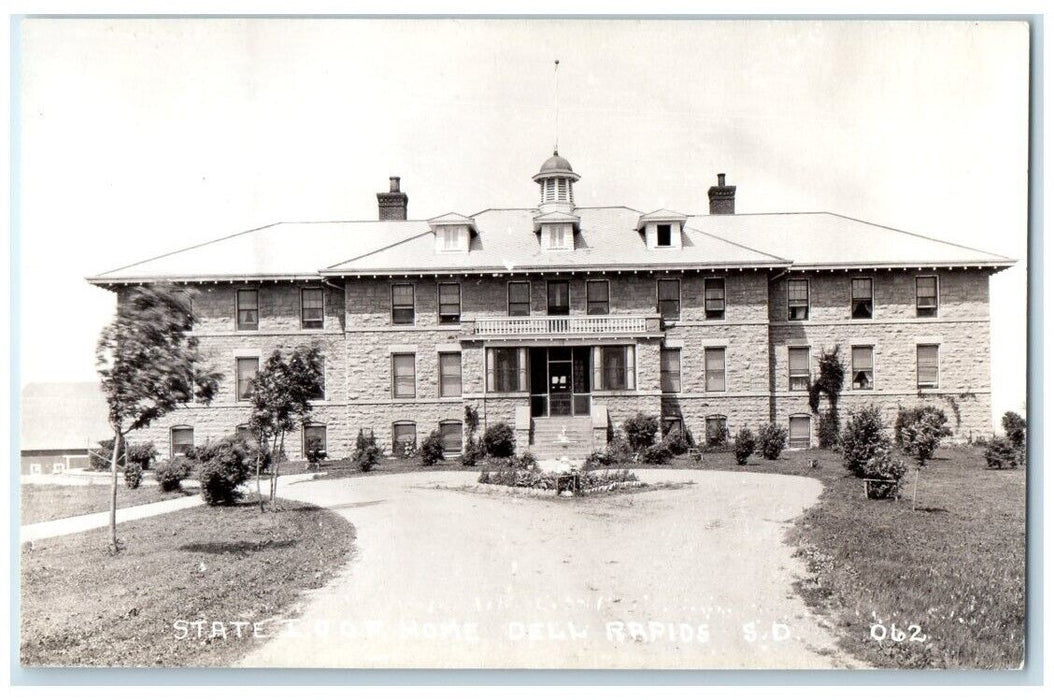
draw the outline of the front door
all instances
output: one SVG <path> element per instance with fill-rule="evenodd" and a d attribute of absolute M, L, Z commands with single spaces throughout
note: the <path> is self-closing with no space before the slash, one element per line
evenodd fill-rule
<path fill-rule="evenodd" d="M 572 415 L 572 365 L 570 348 L 551 348 L 549 352 L 549 415 L 554 416 L 567 416 Z"/>

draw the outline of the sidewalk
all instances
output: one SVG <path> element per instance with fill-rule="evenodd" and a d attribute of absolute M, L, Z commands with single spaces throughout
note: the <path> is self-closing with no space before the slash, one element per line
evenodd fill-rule
<path fill-rule="evenodd" d="M 20 543 L 25 543 L 109 526 L 109 511 L 100 512 L 20 526 Z M 120 523 L 177 511 L 205 504 L 199 494 L 124 508 L 117 509 L 117 522 Z M 295 474 L 279 477 L 279 483 L 284 486 L 301 481 L 315 479 L 315 474 Z M 246 487 L 247 492 L 255 493 L 255 486 L 251 489 Z"/>

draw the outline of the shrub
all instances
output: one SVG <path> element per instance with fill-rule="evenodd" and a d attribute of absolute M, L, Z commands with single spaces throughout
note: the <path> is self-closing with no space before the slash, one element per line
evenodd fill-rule
<path fill-rule="evenodd" d="M 529 451 L 525 451 L 522 455 L 516 458 L 518 467 L 522 469 L 532 469 L 538 467 L 538 461 L 534 454 Z"/>
<path fill-rule="evenodd" d="M 881 481 L 868 484 L 867 493 L 869 498 L 896 498 L 899 494 L 902 481 L 907 469 L 903 461 L 894 458 L 891 447 L 887 444 L 877 447 L 862 465 L 861 478 L 872 479 Z"/>
<path fill-rule="evenodd" d="M 254 467 L 254 448 L 249 442 L 241 438 L 230 436 L 209 444 L 197 450 L 195 455 L 198 463 L 197 472 L 201 487 L 201 498 L 209 505 L 230 505 L 238 500 L 238 487 L 248 479 L 250 472 Z"/>
<path fill-rule="evenodd" d="M 1003 469 L 1014 468 L 1023 463 L 1023 454 L 1010 439 L 1003 437 L 993 437 L 988 443 L 984 454 L 988 469 Z"/>
<path fill-rule="evenodd" d="M 628 470 L 624 469 L 618 469 L 614 470 L 593 471 L 588 473 L 583 473 L 580 477 L 580 485 L 583 490 L 587 490 L 599 488 L 606 486 L 614 486 L 619 484 L 632 483 L 637 485 L 641 485 L 637 476 Z"/>
<path fill-rule="evenodd" d="M 942 439 L 952 435 L 952 431 L 946 426 L 947 418 L 942 410 L 933 406 L 925 406 L 908 409 L 900 409 L 895 424 L 895 441 L 905 452 L 913 457 L 921 468 L 934 454 L 938 448 Z"/>
<path fill-rule="evenodd" d="M 691 445 L 691 441 L 687 435 L 685 430 L 678 426 L 670 426 L 667 430 L 663 438 L 667 443 L 671 451 L 675 455 L 681 455 L 686 453 Z"/>
<path fill-rule="evenodd" d="M 486 454 L 492 457 L 509 457 L 513 455 L 515 450 L 515 440 L 513 428 L 507 423 L 503 422 L 499 422 L 488 427 L 483 436 L 483 442 Z"/>
<path fill-rule="evenodd" d="M 462 453 L 459 458 L 462 465 L 467 466 L 474 466 L 486 456 L 485 448 L 481 439 L 470 435 L 465 442 Z"/>
<path fill-rule="evenodd" d="M 130 489 L 137 489 L 141 484 L 143 473 L 143 468 L 139 462 L 129 460 L 126 464 L 123 472 L 125 485 Z"/>
<path fill-rule="evenodd" d="M 669 444 L 665 439 L 647 447 L 643 450 L 642 461 L 647 464 L 667 464 L 673 459 L 673 454 Z"/>
<path fill-rule="evenodd" d="M 151 463 L 157 458 L 158 454 L 153 441 L 142 443 L 136 443 L 128 444 L 125 451 L 125 458 L 126 464 L 135 463 L 139 465 L 141 471 L 150 468 Z"/>
<path fill-rule="evenodd" d="M 721 425 L 716 431 L 707 433 L 705 446 L 708 452 L 720 452 L 728 449 L 728 440 L 730 436 L 727 426 Z"/>
<path fill-rule="evenodd" d="M 616 433 L 609 441 L 604 449 L 593 450 L 584 461 L 583 469 L 588 470 L 606 467 L 629 461 L 632 455 L 628 444 L 620 433 Z"/>
<path fill-rule="evenodd" d="M 305 446 L 305 457 L 308 462 L 311 469 L 317 470 L 321 461 L 327 457 L 327 452 L 321 439 L 316 437 L 312 437 Z"/>
<path fill-rule="evenodd" d="M 444 459 L 444 452 L 441 435 L 437 428 L 430 432 L 421 445 L 420 456 L 422 465 L 427 466 L 431 466 Z"/>
<path fill-rule="evenodd" d="M 368 437 L 361 428 L 356 439 L 356 446 L 350 458 L 355 467 L 364 472 L 369 472 L 378 462 L 383 455 L 382 449 L 377 445 L 375 436 L 371 433 Z"/>
<path fill-rule="evenodd" d="M 753 454 L 756 448 L 756 440 L 754 435 L 750 429 L 746 428 L 742 428 L 736 435 L 734 443 L 734 451 L 736 463 L 740 465 L 745 465 L 750 456 Z"/>
<path fill-rule="evenodd" d="M 98 441 L 99 449 L 89 451 L 89 469 L 97 471 L 108 471 L 110 468 L 110 462 L 112 457 L 114 440 L 112 439 Z M 122 443 L 122 448 L 119 452 L 118 457 L 118 466 L 123 465 L 125 458 L 125 449 L 126 443 Z"/>
<path fill-rule="evenodd" d="M 165 492 L 180 490 L 182 480 L 187 478 L 192 471 L 193 462 L 191 458 L 183 455 L 177 455 L 170 460 L 158 463 L 155 468 L 155 475 L 158 481 L 160 489 Z"/>
<path fill-rule="evenodd" d="M 844 467 L 857 477 L 864 478 L 868 461 L 881 450 L 887 450 L 890 446 L 890 439 L 886 432 L 886 427 L 876 406 L 868 406 L 856 411 L 851 411 L 840 437 L 840 445 Z"/>
<path fill-rule="evenodd" d="M 1025 450 L 1026 432 L 1026 420 L 1014 411 L 1008 411 L 1003 416 L 1001 422 L 1006 437 L 1014 447 L 1023 452 Z"/>
<path fill-rule="evenodd" d="M 817 425 L 817 431 L 819 447 L 825 449 L 831 449 L 837 447 L 839 443 L 839 418 L 836 409 L 831 408 L 821 413 Z"/>
<path fill-rule="evenodd" d="M 659 427 L 659 422 L 657 417 L 653 415 L 647 415 L 640 412 L 628 419 L 622 425 L 622 429 L 630 448 L 634 454 L 638 455 L 646 448 L 654 444 Z"/>
<path fill-rule="evenodd" d="M 772 423 L 762 425 L 758 430 L 757 442 L 760 447 L 761 453 L 765 459 L 772 460 L 777 460 L 786 445 L 787 437 L 787 429 Z"/>

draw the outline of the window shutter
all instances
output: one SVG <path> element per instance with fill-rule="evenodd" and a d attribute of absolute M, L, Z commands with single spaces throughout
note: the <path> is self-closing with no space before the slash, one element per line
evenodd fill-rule
<path fill-rule="evenodd" d="M 635 389 L 635 346 L 630 345 L 626 347 L 626 387 L 629 391 Z"/>
<path fill-rule="evenodd" d="M 493 393 L 496 389 L 496 382 L 494 348 L 487 348 L 486 353 L 487 391 Z"/>

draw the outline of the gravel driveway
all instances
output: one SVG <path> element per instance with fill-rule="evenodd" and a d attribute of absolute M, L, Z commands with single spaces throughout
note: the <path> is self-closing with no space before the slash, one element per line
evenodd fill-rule
<path fill-rule="evenodd" d="M 703 471 L 641 470 L 643 481 L 695 482 L 681 488 L 564 501 L 449 489 L 475 483 L 476 473 L 436 472 L 305 482 L 287 487 L 282 495 L 333 508 L 356 525 L 358 554 L 330 584 L 305 596 L 296 621 L 260 625 L 269 638 L 242 662 L 249 666 L 487 668 L 827 668 L 853 665 L 836 650 L 832 635 L 793 593 L 792 584 L 804 567 L 781 540 L 793 519 L 816 500 L 823 486 L 818 481 L 802 477 Z"/>

